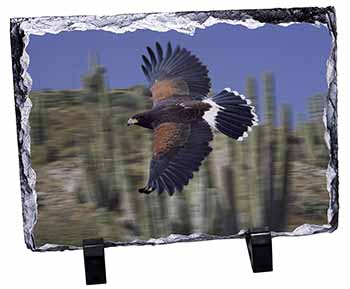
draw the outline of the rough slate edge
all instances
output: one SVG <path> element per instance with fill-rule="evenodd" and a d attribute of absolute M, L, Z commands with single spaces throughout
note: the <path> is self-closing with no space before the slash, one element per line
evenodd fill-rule
<path fill-rule="evenodd" d="M 29 63 L 29 57 L 25 50 L 29 40 L 29 35 L 33 33 L 40 35 L 47 33 L 57 33 L 62 31 L 98 29 L 121 33 L 138 29 L 151 29 L 159 31 L 166 31 L 172 29 L 185 33 L 193 34 L 196 28 L 203 28 L 218 23 L 241 24 L 251 28 L 257 28 L 267 23 L 285 25 L 302 22 L 318 25 L 322 24 L 328 28 L 332 41 L 331 51 L 327 63 L 327 77 L 328 89 L 327 102 L 324 113 L 325 135 L 325 141 L 330 152 L 330 159 L 327 171 L 327 187 L 330 197 L 328 213 L 328 224 L 322 225 L 305 224 L 298 227 L 292 232 L 272 232 L 272 236 L 299 236 L 334 231 L 338 225 L 338 149 L 337 126 L 337 79 L 336 62 L 337 58 L 336 29 L 336 19 L 334 7 L 319 8 L 315 7 L 303 8 L 244 10 L 235 10 L 196 12 L 126 14 L 114 16 L 77 16 L 57 17 L 11 18 L 11 37 L 13 76 L 19 155 L 21 189 L 25 242 L 28 248 L 34 251 L 56 251 L 81 249 L 81 247 L 51 244 L 36 247 L 34 237 L 32 233 L 37 219 L 37 198 L 35 190 L 36 175 L 31 167 L 30 152 L 30 137 L 29 116 L 31 108 L 31 102 L 28 96 L 31 89 L 31 79 L 27 71 Z M 238 234 L 229 236 L 216 236 L 204 234 L 178 235 L 170 235 L 164 238 L 145 240 L 136 240 L 128 242 L 118 242 L 106 241 L 105 246 L 152 245 L 207 240 L 242 238 L 246 235 L 243 229 Z M 171 21 L 176 19 L 176 23 Z"/>

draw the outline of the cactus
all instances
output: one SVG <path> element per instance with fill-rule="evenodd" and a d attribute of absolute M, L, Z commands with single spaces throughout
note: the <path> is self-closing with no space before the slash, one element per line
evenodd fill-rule
<path fill-rule="evenodd" d="M 46 101 L 46 98 L 44 94 L 41 94 L 32 99 L 33 103 L 31 114 L 30 122 L 31 130 L 31 138 L 32 142 L 31 144 L 32 154 L 32 158 L 33 166 L 35 167 L 46 163 L 48 159 L 48 113 Z"/>
<path fill-rule="evenodd" d="M 276 110 L 275 106 L 274 83 L 274 79 L 272 73 L 266 73 L 263 75 L 264 87 L 264 93 L 265 107 L 264 113 L 265 123 L 263 128 L 263 132 L 264 138 L 263 142 L 264 160 L 262 164 L 263 180 L 263 187 L 265 199 L 264 218 L 265 220 L 264 225 L 269 226 L 272 230 L 271 226 L 273 222 L 272 209 L 272 203 L 274 199 L 274 146 L 275 136 L 274 129 L 276 122 Z"/>
<path fill-rule="evenodd" d="M 210 169 L 214 186 L 217 190 L 216 207 L 216 215 L 214 218 L 214 225 L 215 223 L 214 233 L 222 235 L 233 234 L 237 233 L 238 227 L 237 212 L 237 189 L 238 189 L 236 181 L 240 176 L 239 172 L 231 165 L 235 164 L 235 153 L 233 153 L 234 144 L 232 140 L 228 140 L 225 136 L 219 134 L 214 137 L 213 146 L 216 150 L 212 153 L 210 162 L 211 166 Z"/>
<path fill-rule="evenodd" d="M 297 133 L 299 137 L 303 140 L 303 144 L 302 149 L 304 153 L 306 161 L 311 164 L 317 166 L 324 168 L 326 167 L 328 160 L 328 154 L 326 146 L 324 140 L 324 135 L 323 112 L 324 102 L 325 104 L 324 95 L 322 94 L 318 94 L 311 96 L 308 100 L 308 120 L 304 115 L 303 118 L 298 120 L 298 128 Z"/>
<path fill-rule="evenodd" d="M 244 151 L 245 158 L 247 165 L 247 173 L 249 188 L 248 194 L 249 194 L 250 209 L 251 219 L 251 227 L 261 227 L 263 224 L 263 201 L 264 201 L 262 188 L 261 183 L 262 183 L 261 172 L 262 154 L 261 147 L 262 139 L 261 141 L 262 133 L 259 126 L 255 126 L 249 134 L 249 138 L 245 140 Z M 259 110 L 257 94 L 256 79 L 249 77 L 246 82 L 246 96 L 252 101 L 252 105 L 255 107 L 255 111 L 258 116 L 259 114 Z"/>
<path fill-rule="evenodd" d="M 46 101 L 44 96 L 37 96 L 33 102 L 33 107 L 32 112 L 31 123 L 32 135 L 31 133 L 32 140 L 35 145 L 43 145 L 46 143 L 47 139 L 47 116 Z"/>
<path fill-rule="evenodd" d="M 291 109 L 289 105 L 283 105 L 281 112 L 281 121 L 282 125 L 278 135 L 277 156 L 278 161 L 276 165 L 277 167 L 275 178 L 275 193 L 274 198 L 272 204 L 272 219 L 271 228 L 277 231 L 283 231 L 287 228 L 288 204 L 288 200 L 290 192 L 290 182 L 291 150 L 290 145 L 291 117 Z"/>
<path fill-rule="evenodd" d="M 91 62 L 90 72 L 83 77 L 84 86 L 87 93 L 87 101 L 95 101 L 99 104 L 94 106 L 93 117 L 87 125 L 85 138 L 87 139 L 84 151 L 84 157 L 87 169 L 86 174 L 88 178 L 87 182 L 93 183 L 90 186 L 94 195 L 98 207 L 103 207 L 112 210 L 119 207 L 119 193 L 116 184 L 116 180 L 114 154 L 114 137 L 113 117 L 110 98 L 106 90 L 105 79 L 104 77 L 105 69 L 101 66 L 93 59 Z"/>
<path fill-rule="evenodd" d="M 308 106 L 310 121 L 308 125 L 309 126 L 308 135 L 309 143 L 312 147 L 312 152 L 310 155 L 310 157 L 312 164 L 322 167 L 326 167 L 328 160 L 328 155 L 325 144 L 324 139 L 324 130 L 323 117 L 325 102 L 325 95 L 321 94 L 317 94 L 310 97 L 309 98 Z"/>

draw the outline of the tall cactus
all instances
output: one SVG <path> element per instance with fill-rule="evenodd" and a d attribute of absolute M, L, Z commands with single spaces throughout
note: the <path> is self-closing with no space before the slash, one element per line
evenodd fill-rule
<path fill-rule="evenodd" d="M 209 166 L 209 160 L 205 160 L 203 164 L 198 176 L 194 189 L 191 193 L 191 218 L 194 232 L 197 233 L 204 232 L 208 232 L 211 227 L 209 213 L 211 204 L 210 191 L 211 187 L 210 183 Z"/>
<path fill-rule="evenodd" d="M 324 139 L 324 125 L 322 120 L 324 111 L 325 101 L 325 96 L 322 94 L 317 94 L 310 97 L 309 96 L 308 109 L 310 121 L 308 125 L 309 127 L 308 135 L 305 136 L 308 138 L 308 142 L 312 147 L 312 151 L 310 155 L 311 162 L 315 165 L 322 166 L 320 167 L 325 167 L 328 161 L 328 155 L 325 144 Z"/>
<path fill-rule="evenodd" d="M 236 170 L 233 165 L 236 155 L 234 151 L 234 142 L 223 135 L 218 134 L 214 138 L 213 143 L 214 151 L 211 155 L 210 168 L 211 172 L 214 176 L 213 181 L 217 190 L 217 196 L 216 213 L 214 225 L 216 226 L 215 233 L 223 234 L 225 235 L 237 233 L 238 228 L 237 211 L 237 199 L 238 185 L 237 180 L 240 176 L 240 172 Z"/>
<path fill-rule="evenodd" d="M 304 116 L 304 120 L 298 121 L 298 132 L 299 136 L 303 138 L 303 144 L 302 148 L 305 155 L 306 161 L 314 165 L 318 166 L 325 167 L 328 161 L 328 154 L 326 146 L 324 140 L 324 125 L 322 120 L 323 116 L 323 111 L 325 99 L 323 94 L 318 94 L 311 96 L 308 100 L 308 120 Z"/>
<path fill-rule="evenodd" d="M 83 150 L 85 155 L 84 160 L 88 160 L 86 175 L 88 177 L 92 174 L 95 178 L 89 178 L 88 182 L 93 183 L 89 186 L 95 191 L 92 192 L 96 201 L 97 206 L 106 208 L 111 210 L 117 208 L 119 204 L 119 193 L 116 185 L 115 166 L 114 156 L 113 152 L 114 148 L 114 141 L 113 137 L 114 133 L 113 121 L 109 95 L 107 92 L 105 82 L 105 70 L 103 66 L 98 65 L 96 59 L 92 59 L 89 73 L 83 76 L 83 82 L 86 92 L 87 102 L 98 103 L 90 108 L 94 110 L 86 129 L 87 135 L 85 136 L 88 140 L 85 149 Z"/>
<path fill-rule="evenodd" d="M 244 153 L 247 164 L 247 172 L 249 187 L 249 191 L 247 192 L 249 196 L 251 220 L 251 227 L 260 227 L 264 224 L 263 213 L 264 201 L 263 197 L 263 193 L 261 183 L 262 183 L 261 172 L 262 155 L 261 152 L 261 138 L 262 134 L 259 126 L 255 126 L 250 133 L 248 138 L 249 139 L 245 140 Z M 246 96 L 252 101 L 252 105 L 255 107 L 255 111 L 258 116 L 259 114 L 259 107 L 257 94 L 257 90 L 256 79 L 248 76 L 246 83 Z"/>
<path fill-rule="evenodd" d="M 291 123 L 292 123 L 291 118 L 291 107 L 286 104 L 282 106 L 281 113 L 281 126 L 278 137 L 277 155 L 278 161 L 276 165 L 278 169 L 276 170 L 275 179 L 275 191 L 274 198 L 272 204 L 272 222 L 271 226 L 274 230 L 279 231 L 283 231 L 287 229 L 288 203 L 289 194 L 291 183 L 290 177 L 291 155 L 290 139 Z"/>
<path fill-rule="evenodd" d="M 46 143 L 47 139 L 47 115 L 46 101 L 44 96 L 40 95 L 34 98 L 33 105 L 31 121 L 31 135 L 33 143 L 37 145 L 42 145 Z"/>
<path fill-rule="evenodd" d="M 102 122 L 102 127 L 101 131 L 102 135 L 101 140 L 101 154 L 103 166 L 102 173 L 103 171 L 103 181 L 106 185 L 106 192 L 108 203 L 108 209 L 120 209 L 120 196 L 119 189 L 117 185 L 116 166 L 115 155 L 114 157 L 115 141 L 114 136 L 116 132 L 115 128 L 114 123 L 115 118 L 112 110 L 110 94 L 105 89 L 99 97 L 100 105 L 100 109 L 99 116 Z"/>
<path fill-rule="evenodd" d="M 31 132 L 31 138 L 32 142 L 31 146 L 32 152 L 32 161 L 34 166 L 46 163 L 48 159 L 48 131 L 49 133 L 48 126 L 48 111 L 46 101 L 46 96 L 41 94 L 40 94 L 33 98 L 32 97 L 33 105 L 30 118 Z"/>
<path fill-rule="evenodd" d="M 272 216 L 273 218 L 272 209 L 273 211 L 272 203 L 274 199 L 274 146 L 275 136 L 274 129 L 276 122 L 275 92 L 275 87 L 273 74 L 269 72 L 263 75 L 264 87 L 264 91 L 265 109 L 264 114 L 265 122 L 263 130 L 264 134 L 264 140 L 263 144 L 264 148 L 264 161 L 262 165 L 263 178 L 263 182 L 265 201 L 265 225 L 270 226 L 270 228 L 273 223 Z"/>

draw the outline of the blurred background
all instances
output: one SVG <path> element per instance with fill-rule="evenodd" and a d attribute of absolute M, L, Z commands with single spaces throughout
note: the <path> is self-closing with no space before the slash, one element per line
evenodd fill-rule
<path fill-rule="evenodd" d="M 330 40 L 324 29 L 309 25 L 287 28 L 273 25 L 253 30 L 229 25 L 217 25 L 192 36 L 172 32 L 162 33 L 145 31 L 128 33 L 129 39 L 122 39 L 125 43 L 149 37 L 147 45 L 160 38 L 175 39 L 185 47 L 188 40 L 195 49 L 206 39 L 218 46 L 198 55 L 202 61 L 213 58 L 218 64 L 222 55 L 220 37 L 227 38 L 232 32 L 241 43 L 234 56 L 226 59 L 239 63 L 232 67 L 232 75 L 223 66 L 221 71 L 210 70 L 215 64 L 208 65 L 213 84 L 213 92 L 228 86 L 243 93 L 252 100 L 261 121 L 241 143 L 216 133 L 212 143 L 213 151 L 185 190 L 170 197 L 166 194 L 143 195 L 136 192 L 147 181 L 152 139 L 151 131 L 136 127 L 126 128 L 126 121 L 135 113 L 151 107 L 148 90 L 140 76 L 140 58 L 145 49 L 145 44 L 125 50 L 126 55 L 138 53 L 136 66 L 121 60 L 118 73 L 109 68 L 111 62 L 102 60 L 110 53 L 89 45 L 74 52 L 77 37 L 80 43 L 98 33 L 68 32 L 66 38 L 63 34 L 32 37 L 28 50 L 31 62 L 29 71 L 33 79 L 33 89 L 30 95 L 33 105 L 30 117 L 32 166 L 37 173 L 38 221 L 34 233 L 38 247 L 46 243 L 81 245 L 81 240 L 100 236 L 113 241 L 125 241 L 163 237 L 172 233 L 187 234 L 198 232 L 219 235 L 236 234 L 239 230 L 267 225 L 274 231 L 290 231 L 304 223 L 327 224 L 328 194 L 326 188 L 326 172 L 328 153 L 324 140 L 324 126 L 322 120 L 326 91 L 325 72 Z M 237 48 L 233 40 L 226 49 L 227 57 Z M 79 59 L 85 59 L 85 70 L 79 63 Z M 243 69 L 239 61 L 245 61 L 246 65 Z M 121 59 L 117 49 L 115 58 Z M 256 46 L 248 41 L 258 41 Z"/>

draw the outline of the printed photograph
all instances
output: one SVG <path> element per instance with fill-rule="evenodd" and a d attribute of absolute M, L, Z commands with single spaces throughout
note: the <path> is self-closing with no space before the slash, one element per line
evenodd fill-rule
<path fill-rule="evenodd" d="M 325 127 L 323 120 L 327 92 L 326 69 L 331 47 L 331 38 L 326 26 L 301 23 L 286 25 L 269 24 L 253 29 L 240 25 L 220 23 L 196 31 L 191 35 L 174 31 L 160 32 L 144 29 L 119 34 L 100 30 L 68 31 L 55 34 L 31 35 L 27 50 L 30 60 L 28 71 L 32 79 L 30 124 L 32 166 L 36 174 L 36 189 L 38 208 L 38 218 L 34 230 L 36 247 L 48 244 L 80 246 L 83 239 L 100 237 L 115 242 L 125 242 L 163 238 L 172 234 L 189 235 L 197 233 L 213 236 L 232 236 L 250 228 L 267 227 L 274 232 L 291 232 L 303 224 L 327 225 L 327 210 L 329 205 L 326 172 L 330 154 L 324 139 Z"/>

